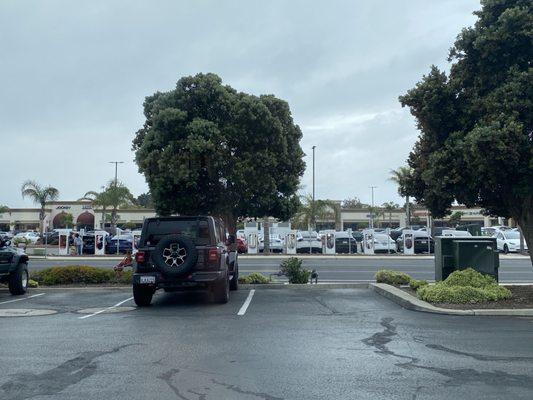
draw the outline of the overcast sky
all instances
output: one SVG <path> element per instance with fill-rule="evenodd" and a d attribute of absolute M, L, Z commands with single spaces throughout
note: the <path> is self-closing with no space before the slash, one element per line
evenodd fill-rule
<path fill-rule="evenodd" d="M 1 0 L 0 8 L 0 146 L 2 174 L 0 181 L 0 203 L 11 207 L 31 206 L 31 201 L 21 199 L 20 186 L 24 180 L 31 179 L 58 187 L 61 200 L 75 200 L 90 190 L 97 190 L 114 175 L 112 160 L 126 161 L 119 168 L 119 178 L 137 195 L 148 190 L 144 177 L 137 172 L 131 149 L 133 135 L 143 122 L 142 105 L 144 97 L 158 91 L 171 90 L 181 76 L 212 71 L 237 90 L 257 94 L 273 94 L 289 102 L 296 123 L 300 125 L 304 134 L 302 142 L 308 168 L 302 182 L 307 193 L 311 191 L 311 146 L 316 145 L 316 193 L 319 198 L 343 199 L 355 196 L 370 203 L 370 185 L 376 185 L 375 198 L 377 205 L 390 200 L 400 202 L 395 186 L 388 180 L 390 170 L 403 164 L 417 137 L 414 120 L 406 109 L 402 109 L 397 98 L 416 83 L 434 64 L 447 69 L 447 52 L 461 28 L 474 24 L 473 10 L 479 9 L 479 1 L 467 0 L 237 1 L 110 1 L 50 1 Z"/>

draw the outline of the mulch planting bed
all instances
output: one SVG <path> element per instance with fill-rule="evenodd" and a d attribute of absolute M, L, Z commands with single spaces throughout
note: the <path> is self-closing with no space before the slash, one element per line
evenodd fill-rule
<path fill-rule="evenodd" d="M 512 298 L 504 300 L 482 303 L 469 303 L 461 304 L 439 303 L 432 303 L 434 306 L 444 308 L 465 310 L 476 309 L 533 309 L 533 285 L 526 285 L 506 286 L 513 294 Z M 407 287 L 405 288 L 402 287 L 401 289 L 416 297 L 416 292 Z"/>

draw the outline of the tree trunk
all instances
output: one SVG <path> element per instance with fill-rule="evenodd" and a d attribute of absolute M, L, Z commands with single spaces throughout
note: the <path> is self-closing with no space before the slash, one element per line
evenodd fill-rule
<path fill-rule="evenodd" d="M 229 235 L 233 235 L 234 238 L 235 236 L 235 241 L 230 247 L 230 251 L 236 251 L 237 249 L 236 237 L 237 223 L 236 218 L 231 214 L 227 214 L 222 217 L 228 233 Z"/>
<path fill-rule="evenodd" d="M 105 230 L 105 219 L 106 211 L 106 207 L 102 207 L 102 214 L 101 225 L 100 223 L 101 227 L 101 230 Z"/>
<path fill-rule="evenodd" d="M 42 203 L 39 215 L 40 222 L 39 226 L 41 239 L 43 236 L 44 232 L 44 228 L 45 210 L 45 205 L 43 204 Z"/>
<path fill-rule="evenodd" d="M 265 217 L 263 223 L 263 229 L 264 235 L 263 239 L 264 247 L 263 254 L 267 254 L 266 255 L 270 254 L 270 242 L 269 244 L 270 236 L 270 232 L 269 228 L 270 228 L 269 224 L 268 217 Z"/>
<path fill-rule="evenodd" d="M 533 253 L 532 249 L 533 245 L 533 208 L 528 206 L 523 212 L 521 216 L 515 218 L 513 215 L 513 219 L 519 224 L 527 244 L 528 249 L 532 266 L 533 266 Z"/>

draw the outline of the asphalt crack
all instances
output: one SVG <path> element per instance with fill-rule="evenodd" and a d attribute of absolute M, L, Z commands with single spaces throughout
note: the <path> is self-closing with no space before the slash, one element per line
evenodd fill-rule
<path fill-rule="evenodd" d="M 264 393 L 244 390 L 239 387 L 235 385 L 228 384 L 212 379 L 212 382 L 216 384 L 224 387 L 236 393 L 250 395 L 261 398 L 264 400 L 284 400 L 283 398 L 272 396 L 268 394 Z"/>
<path fill-rule="evenodd" d="M 170 388 L 173 391 L 177 398 L 184 400 L 190 400 L 189 398 L 182 394 L 178 388 L 172 383 L 172 378 L 177 374 L 181 371 L 180 370 L 176 368 L 174 368 L 158 376 L 158 378 L 163 380 Z"/>
<path fill-rule="evenodd" d="M 100 357 L 117 352 L 126 347 L 134 345 L 133 344 L 119 346 L 107 351 L 96 351 L 84 352 L 72 359 L 68 360 L 56 367 L 43 372 L 39 374 L 25 373 L 13 374 L 11 379 L 0 386 L 3 393 L 0 397 L 4 400 L 23 400 L 38 396 L 53 396 L 70 386 L 76 384 L 85 379 L 93 375 L 97 369 L 97 364 L 96 360 Z"/>
<path fill-rule="evenodd" d="M 460 386 L 464 384 L 478 382 L 498 388 L 512 386 L 533 389 L 533 381 L 530 376 L 521 374 L 511 374 L 500 370 L 486 371 L 481 371 L 471 368 L 462 368 L 454 369 L 420 365 L 418 358 L 396 353 L 389 349 L 387 345 L 397 336 L 396 326 L 392 324 L 393 318 L 382 318 L 381 324 L 384 328 L 384 330 L 362 340 L 363 343 L 376 349 L 376 353 L 387 355 L 399 358 L 407 359 L 410 361 L 394 364 L 399 367 L 407 370 L 420 369 L 437 373 L 445 377 L 449 378 L 445 385 Z M 472 353 L 463 352 L 451 349 L 438 345 L 425 345 L 429 348 L 440 351 L 444 351 L 458 355 L 471 357 L 477 360 L 484 361 L 528 361 L 532 359 L 531 357 L 510 357 L 488 356 Z M 419 388 L 414 394 L 415 398 L 418 394 Z"/>
<path fill-rule="evenodd" d="M 437 350 L 457 355 L 461 355 L 466 357 L 470 357 L 479 361 L 529 361 L 533 360 L 533 357 L 525 357 L 517 356 L 513 357 L 499 356 L 492 356 L 480 354 L 465 352 L 460 351 L 448 348 L 444 346 L 435 344 L 427 344 L 426 347 Z"/>

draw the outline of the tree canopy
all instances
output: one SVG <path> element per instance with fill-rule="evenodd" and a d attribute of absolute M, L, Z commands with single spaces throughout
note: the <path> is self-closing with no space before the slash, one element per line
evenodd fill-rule
<path fill-rule="evenodd" d="M 175 89 L 164 93 L 158 92 L 146 98 L 144 105 L 145 124 L 135 135 L 133 147 L 139 171 L 145 175 L 156 210 L 160 215 L 179 214 L 210 214 L 223 216 L 233 228 L 238 217 L 244 216 L 251 217 L 273 216 L 281 219 L 288 219 L 296 212 L 299 202 L 296 192 L 305 167 L 302 150 L 299 143 L 303 132 L 294 124 L 288 104 L 272 95 L 256 96 L 238 92 L 229 86 L 222 84 L 221 78 L 214 74 L 198 74 L 182 78 L 178 81 Z"/>
<path fill-rule="evenodd" d="M 531 64 L 533 52 L 533 3 L 529 0 L 481 0 L 482 9 L 475 13 L 478 19 L 474 26 L 461 31 L 449 53 L 449 60 L 452 64 L 449 75 L 433 66 L 427 76 L 405 95 L 400 97 L 401 105 L 409 107 L 416 120 L 421 134 L 407 160 L 411 170 L 406 187 L 409 194 L 428 207 L 434 216 L 442 217 L 449 213 L 451 204 L 455 201 L 470 206 L 481 206 L 490 214 L 513 218 L 522 227 L 530 249 L 533 244 L 533 189 L 532 132 L 533 70 Z"/>

